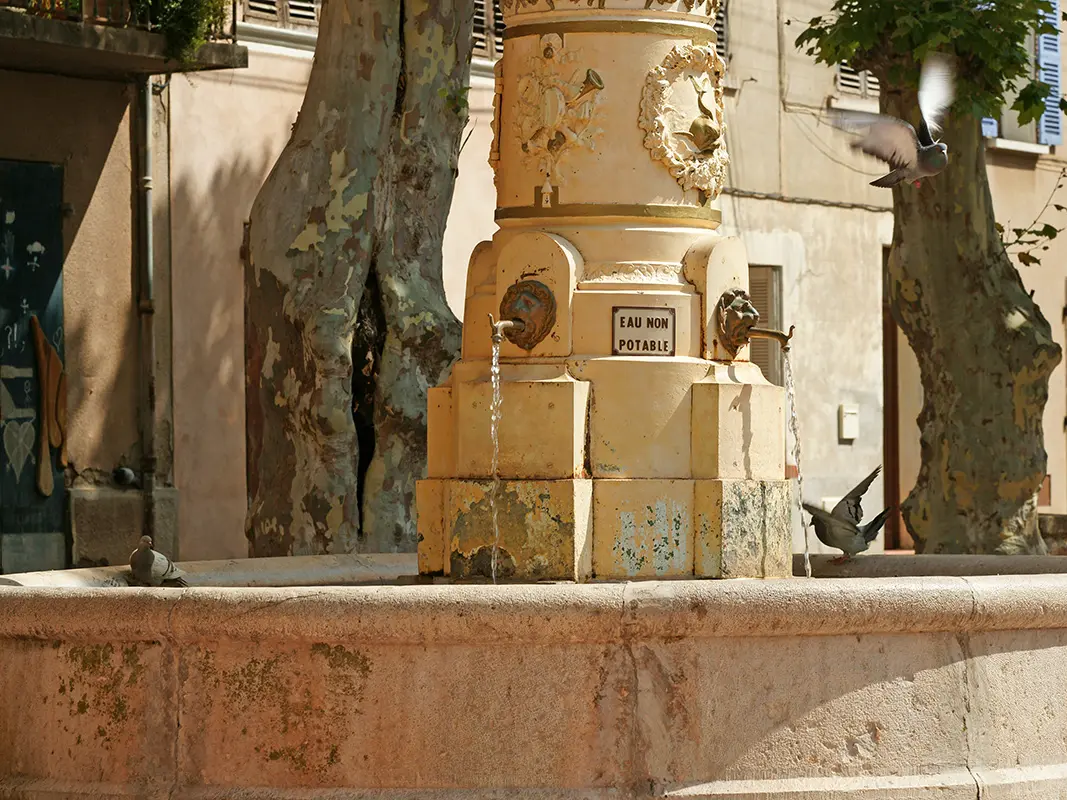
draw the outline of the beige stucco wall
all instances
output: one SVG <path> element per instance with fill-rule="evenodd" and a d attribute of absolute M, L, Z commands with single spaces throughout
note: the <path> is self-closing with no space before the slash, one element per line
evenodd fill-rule
<path fill-rule="evenodd" d="M 188 559 L 243 557 L 248 555 L 244 529 L 246 494 L 244 387 L 244 274 L 240 253 L 244 224 L 256 194 L 288 138 L 301 103 L 311 63 L 311 52 L 249 43 L 248 70 L 174 76 L 170 88 L 173 227 L 173 260 L 175 479 L 181 498 L 181 558 Z"/>
<path fill-rule="evenodd" d="M 0 128 L 0 158 L 58 163 L 64 166 L 64 200 L 73 205 L 73 214 L 64 221 L 64 318 L 68 388 L 69 457 L 78 471 L 102 470 L 108 473 L 121 462 L 138 466 L 138 335 L 133 293 L 132 168 L 129 93 L 125 84 L 0 71 L 0 108 L 5 109 L 5 122 Z"/>

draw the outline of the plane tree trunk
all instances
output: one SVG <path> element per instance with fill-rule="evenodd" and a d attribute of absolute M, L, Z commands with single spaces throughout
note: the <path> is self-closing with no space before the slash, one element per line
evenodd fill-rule
<path fill-rule="evenodd" d="M 249 511 L 246 526 L 251 556 L 415 549 L 413 485 L 425 472 L 426 389 L 444 376 L 459 350 L 459 325 L 444 300 L 440 247 L 453 189 L 460 134 L 466 122 L 473 0 L 324 0 L 311 78 L 293 133 L 253 205 L 248 236 L 246 320 Z M 385 320 L 385 345 L 379 363 L 362 372 L 355 384 L 369 396 L 353 398 L 353 347 L 363 367 L 370 344 L 354 337 L 366 280 L 373 271 L 375 291 L 362 306 Z M 353 408 L 363 411 L 373 399 L 375 456 L 361 459 Z M 360 514 L 360 496 L 369 513 Z"/>
<path fill-rule="evenodd" d="M 1048 395 L 1048 379 L 1062 356 L 1052 337 L 1051 327 L 1024 286 L 997 233 L 978 121 L 949 114 L 941 138 L 950 145 L 949 167 L 940 175 L 924 181 L 919 189 L 909 184 L 893 189 L 895 227 L 893 248 L 886 280 L 893 311 L 919 362 L 924 401 L 918 420 L 921 434 L 921 464 L 917 483 L 902 506 L 903 517 L 916 542 L 917 553 L 1046 553 L 1037 525 L 1036 494 L 1047 472 L 1042 419 Z M 885 113 L 911 120 L 918 103 L 914 92 L 891 92 L 882 97 Z"/>

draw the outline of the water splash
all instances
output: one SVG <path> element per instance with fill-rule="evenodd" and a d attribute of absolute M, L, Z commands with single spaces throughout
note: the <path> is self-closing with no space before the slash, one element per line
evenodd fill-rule
<path fill-rule="evenodd" d="M 492 485 L 490 495 L 491 516 L 494 540 L 491 556 L 491 577 L 493 584 L 497 583 L 497 568 L 500 532 L 498 522 L 497 499 L 500 487 L 499 468 L 499 423 L 501 419 L 502 399 L 500 373 L 500 355 L 501 341 L 495 336 L 492 343 L 492 355 L 490 375 L 492 387 L 492 399 L 490 407 L 490 433 L 492 444 L 492 459 L 491 463 Z"/>
<path fill-rule="evenodd" d="M 796 409 L 796 392 L 793 372 L 789 353 L 786 350 L 783 354 L 785 385 L 787 395 L 789 428 L 793 438 L 793 456 L 797 471 L 797 506 L 804 534 L 804 567 L 805 577 L 811 578 L 812 574 L 810 558 L 810 526 L 804 522 L 803 497 L 803 472 L 801 468 L 801 444 L 798 417 Z"/>

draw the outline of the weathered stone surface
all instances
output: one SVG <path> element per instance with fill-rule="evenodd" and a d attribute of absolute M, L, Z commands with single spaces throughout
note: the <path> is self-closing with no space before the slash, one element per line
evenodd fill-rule
<path fill-rule="evenodd" d="M 731 368 L 715 364 L 708 377 L 693 386 L 692 435 L 693 478 L 710 479 L 737 479 L 778 480 L 785 474 L 785 390 L 762 380 L 756 364 L 738 365 Z M 739 382 L 746 379 L 754 382 Z"/>
<path fill-rule="evenodd" d="M 652 581 L 632 584 L 215 590 L 0 589 L 0 796 L 31 800 L 109 796 L 278 798 L 362 796 L 393 800 L 419 795 L 436 800 L 501 797 L 579 800 L 681 796 L 788 800 L 845 796 L 871 800 L 972 799 L 979 784 L 988 797 L 1058 797 L 1067 787 L 1067 709 L 1050 699 L 1067 678 L 1067 575 L 1015 577 L 756 581 Z"/>
<path fill-rule="evenodd" d="M 592 481 L 576 479 L 559 481 L 501 481 L 496 501 L 499 538 L 494 537 L 493 513 L 490 498 L 493 485 L 491 481 L 448 481 L 444 517 L 445 533 L 448 538 L 449 574 L 453 580 L 490 578 L 494 544 L 497 549 L 497 580 L 585 580 L 591 572 Z"/>
<path fill-rule="evenodd" d="M 593 482 L 593 573 L 597 579 L 622 579 L 646 577 L 680 577 L 693 575 L 693 492 L 694 482 L 689 480 L 614 480 L 598 479 Z"/>
<path fill-rule="evenodd" d="M 144 500 L 142 492 L 135 490 L 122 490 L 104 487 L 76 487 L 69 490 L 73 547 L 72 561 L 76 565 L 83 559 L 98 563 L 104 558 L 109 566 L 128 565 L 130 555 L 143 531 L 144 525 Z M 154 491 L 156 519 L 153 535 L 154 548 L 175 560 L 181 559 L 177 549 L 178 535 L 178 490 L 173 488 L 159 488 Z"/>
<path fill-rule="evenodd" d="M 695 482 L 695 516 L 696 520 L 695 571 L 696 576 L 730 578 L 782 578 L 791 576 L 792 569 L 790 485 L 788 481 L 704 480 Z"/>

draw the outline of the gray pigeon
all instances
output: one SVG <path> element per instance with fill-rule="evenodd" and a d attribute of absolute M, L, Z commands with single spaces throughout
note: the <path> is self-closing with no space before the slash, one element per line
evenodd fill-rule
<path fill-rule="evenodd" d="M 863 517 L 861 499 L 881 470 L 879 466 L 837 503 L 830 513 L 818 507 L 803 503 L 803 507 L 812 517 L 812 524 L 819 539 L 825 545 L 842 550 L 844 555 L 835 560 L 835 564 L 842 562 L 861 552 L 866 551 L 874 540 L 891 512 L 890 508 L 885 509 L 863 528 L 858 527 Z"/>
<path fill-rule="evenodd" d="M 891 116 L 846 110 L 834 110 L 833 115 L 837 121 L 851 128 L 867 128 L 866 133 L 851 146 L 884 161 L 892 168 L 891 172 L 869 184 L 881 188 L 890 188 L 908 180 L 919 187 L 921 179 L 939 174 L 948 165 L 948 148 L 944 143 L 934 140 L 931 132 L 941 132 L 940 120 L 954 99 L 955 86 L 953 62 L 947 57 L 937 53 L 929 55 L 923 65 L 918 96 L 920 111 L 920 125 L 918 134 L 909 122 Z"/>
<path fill-rule="evenodd" d="M 180 569 L 165 555 L 153 549 L 151 536 L 144 535 L 140 539 L 139 547 L 131 554 L 130 561 L 131 572 L 134 579 L 139 585 L 157 587 L 163 585 L 186 586 L 185 573 Z"/>

